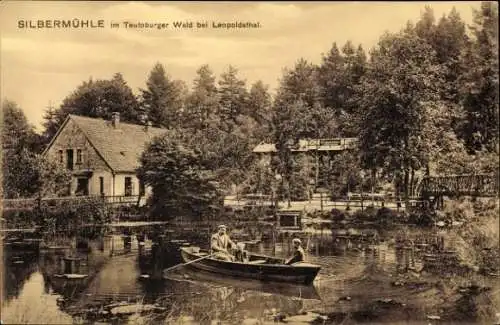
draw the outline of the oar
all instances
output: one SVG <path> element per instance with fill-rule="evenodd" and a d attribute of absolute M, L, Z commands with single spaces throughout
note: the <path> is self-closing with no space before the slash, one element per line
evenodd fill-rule
<path fill-rule="evenodd" d="M 195 262 L 197 262 L 207 258 L 211 257 L 217 253 L 213 253 L 211 254 L 206 256 L 190 261 L 186 263 L 176 265 L 172 267 L 166 269 L 162 272 L 166 272 L 181 266 L 185 266 Z"/>

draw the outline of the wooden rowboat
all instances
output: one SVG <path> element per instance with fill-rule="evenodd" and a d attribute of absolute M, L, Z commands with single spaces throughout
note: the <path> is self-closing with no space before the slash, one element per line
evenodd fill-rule
<path fill-rule="evenodd" d="M 311 300 L 322 300 L 314 284 L 309 285 L 281 282 L 266 282 L 255 279 L 236 277 L 231 277 L 188 267 L 189 265 L 181 272 L 167 272 L 163 277 L 168 280 L 189 281 L 194 281 L 205 286 L 218 288 L 221 287 L 231 288 L 265 294 L 269 294 L 295 298 Z"/>
<path fill-rule="evenodd" d="M 292 265 L 284 265 L 284 259 L 257 254 L 249 253 L 249 262 L 245 263 L 241 262 L 231 262 L 219 260 L 209 257 L 196 262 L 192 262 L 210 254 L 208 252 L 200 251 L 198 247 L 180 247 L 181 255 L 185 264 L 191 262 L 188 266 L 201 270 L 227 276 L 254 279 L 272 282 L 284 282 L 307 285 L 312 283 L 322 267 L 318 265 L 303 262 L 295 263 Z"/>

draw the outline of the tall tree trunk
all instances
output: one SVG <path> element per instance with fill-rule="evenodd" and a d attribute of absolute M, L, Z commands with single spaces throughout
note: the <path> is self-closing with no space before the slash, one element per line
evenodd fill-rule
<path fill-rule="evenodd" d="M 292 207 L 291 206 L 291 193 L 290 188 L 291 182 L 290 177 L 288 177 L 287 182 L 287 190 L 286 188 L 287 194 L 288 208 Z"/>
<path fill-rule="evenodd" d="M 371 170 L 371 189 L 372 203 L 373 207 L 375 205 L 374 198 L 374 191 L 376 180 L 376 170 L 375 168 Z"/>
<path fill-rule="evenodd" d="M 408 206 L 409 202 L 409 180 L 409 169 L 406 167 L 404 167 L 404 181 L 403 185 L 405 206 L 405 210 Z"/>
<path fill-rule="evenodd" d="M 410 168 L 410 174 L 409 191 L 409 195 L 410 197 L 414 197 L 414 184 L 415 178 L 414 180 L 415 172 L 413 168 Z"/>
<path fill-rule="evenodd" d="M 319 154 L 317 150 L 315 152 L 315 185 L 316 189 L 318 187 L 319 177 Z"/>

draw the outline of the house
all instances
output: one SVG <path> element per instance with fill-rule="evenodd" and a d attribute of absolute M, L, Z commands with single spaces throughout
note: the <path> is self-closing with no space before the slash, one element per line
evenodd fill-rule
<path fill-rule="evenodd" d="M 312 159 L 308 159 L 314 167 L 315 172 L 315 176 L 313 180 L 310 181 L 320 186 L 319 180 L 323 177 L 320 175 L 321 165 L 325 166 L 329 160 L 325 158 L 331 157 L 346 150 L 350 150 L 356 148 L 358 140 L 357 138 L 329 138 L 327 139 L 301 139 L 291 149 L 292 154 L 301 155 L 299 154 L 305 155 Z M 275 144 L 262 142 L 253 149 L 253 153 L 259 157 L 260 164 L 265 166 L 270 164 L 272 157 L 277 154 L 277 150 Z"/>
<path fill-rule="evenodd" d="M 97 195 L 112 198 L 130 198 L 147 197 L 152 190 L 146 187 L 138 179 L 135 171 L 139 164 L 139 158 L 148 143 L 156 136 L 162 135 L 167 130 L 151 127 L 149 123 L 145 125 L 139 125 L 120 122 L 120 113 L 113 113 L 111 120 L 79 116 L 69 114 L 49 144 L 43 154 L 47 157 L 65 165 L 67 169 L 71 170 L 72 176 L 71 184 L 68 189 L 68 195 L 87 196 Z"/>

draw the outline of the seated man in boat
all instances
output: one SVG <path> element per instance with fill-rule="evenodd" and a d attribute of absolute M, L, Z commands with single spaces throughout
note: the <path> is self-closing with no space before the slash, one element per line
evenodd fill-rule
<path fill-rule="evenodd" d="M 212 253 L 215 253 L 215 258 L 227 261 L 235 261 L 235 257 L 230 253 L 230 249 L 236 249 L 237 247 L 236 243 L 234 243 L 226 233 L 227 227 L 221 224 L 218 228 L 218 232 L 212 235 L 211 240 L 211 247 Z"/>
<path fill-rule="evenodd" d="M 295 250 L 293 256 L 286 260 L 285 263 L 286 265 L 290 265 L 294 263 L 301 262 L 305 260 L 305 253 L 303 247 L 302 249 L 302 244 L 300 239 L 296 238 L 295 237 L 292 241 Z"/>

